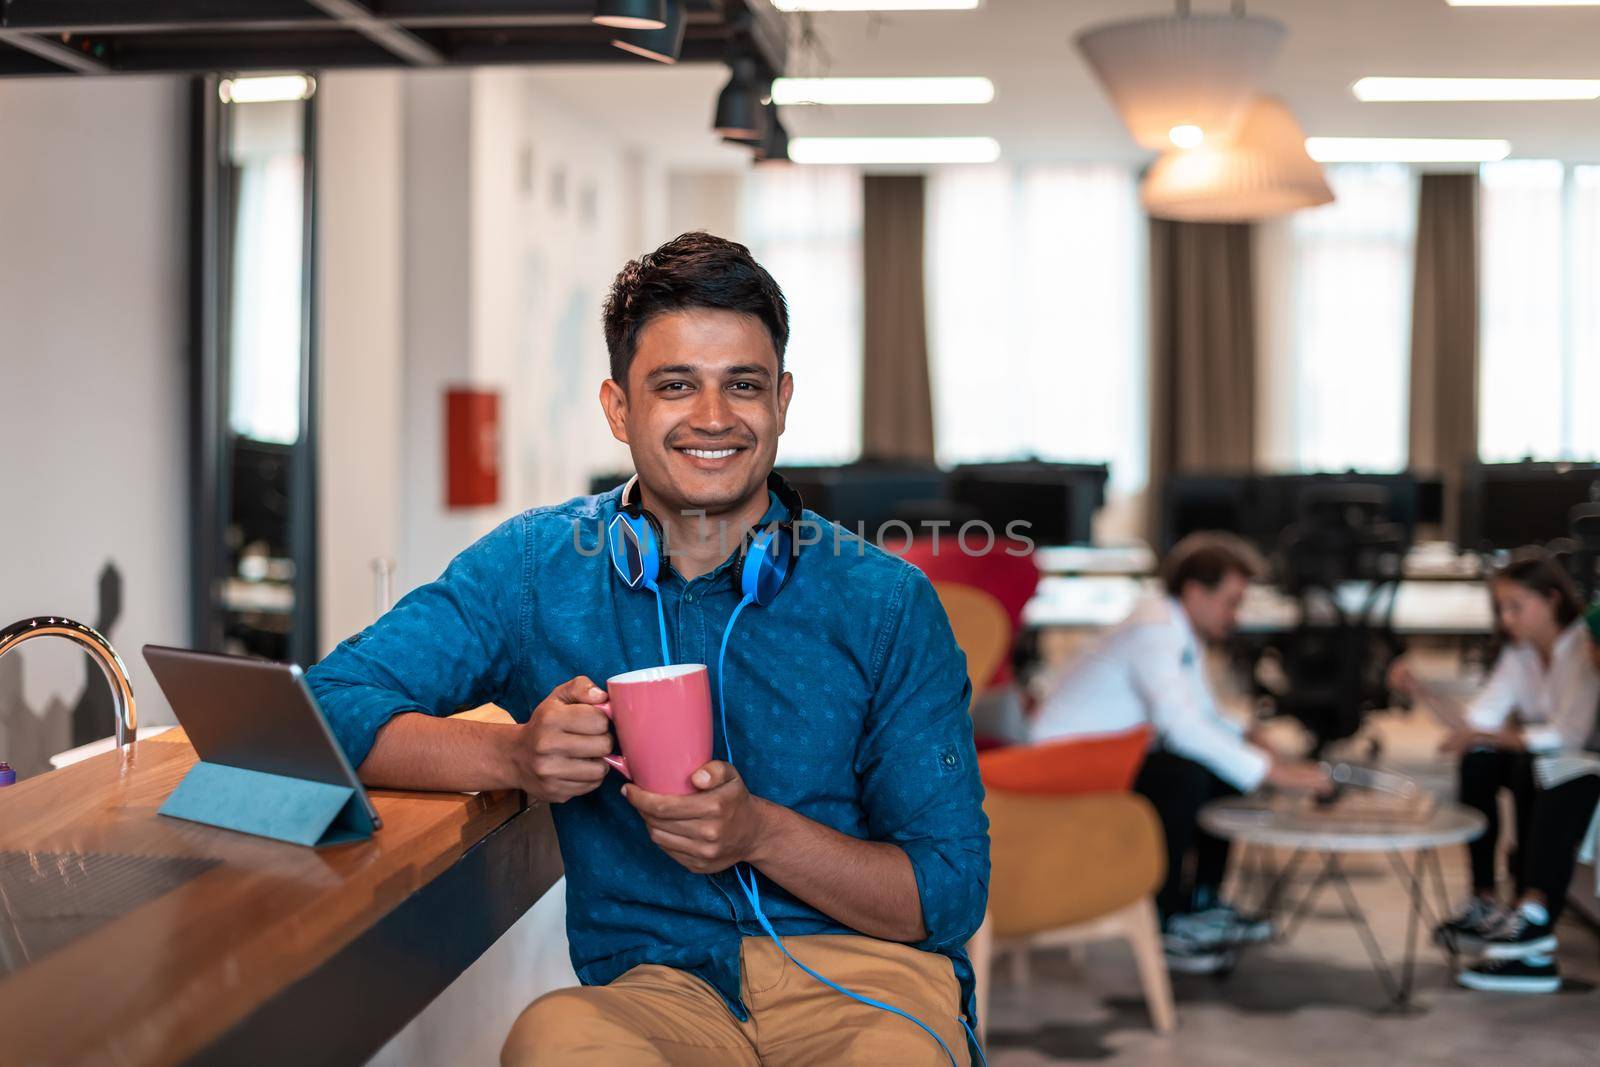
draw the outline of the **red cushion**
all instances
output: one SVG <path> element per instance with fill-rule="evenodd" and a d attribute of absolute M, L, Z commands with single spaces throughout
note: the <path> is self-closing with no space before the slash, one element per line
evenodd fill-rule
<path fill-rule="evenodd" d="M 1150 727 L 1140 726 L 1128 731 L 1062 739 L 1033 745 L 1018 745 L 984 751 L 979 756 L 980 776 L 988 788 L 1006 792 L 1059 795 L 1100 792 L 1128 792 L 1149 746 Z"/>
<path fill-rule="evenodd" d="M 1021 633 L 1024 607 L 1034 594 L 1040 577 L 1031 549 L 1023 542 L 1001 538 L 983 555 L 970 555 L 963 551 L 955 533 L 945 533 L 938 541 L 938 552 L 933 552 L 933 539 L 920 539 L 911 543 L 902 554 L 902 558 L 923 570 L 930 580 L 968 585 L 989 593 L 997 598 L 1011 620 L 1013 636 Z M 1011 667 L 1008 655 L 1001 660 L 988 684 L 998 685 L 1011 680 Z M 972 549 L 976 552 L 982 542 L 972 541 Z"/>

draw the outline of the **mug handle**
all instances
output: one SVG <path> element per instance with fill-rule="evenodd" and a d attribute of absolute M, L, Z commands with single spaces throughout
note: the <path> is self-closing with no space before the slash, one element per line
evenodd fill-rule
<path fill-rule="evenodd" d="M 612 754 L 601 757 L 603 761 L 623 775 L 629 782 L 633 780 L 624 756 L 617 754 Z M 608 719 L 615 723 L 615 718 L 610 702 L 606 701 L 594 706 L 604 713 Z"/>

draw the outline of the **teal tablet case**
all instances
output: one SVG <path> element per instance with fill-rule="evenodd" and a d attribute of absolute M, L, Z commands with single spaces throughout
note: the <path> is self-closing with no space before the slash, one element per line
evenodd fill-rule
<path fill-rule="evenodd" d="M 368 839 L 373 831 L 371 819 L 353 788 L 266 773 L 202 761 L 193 766 L 159 810 L 160 814 L 302 845 L 321 846 Z"/>

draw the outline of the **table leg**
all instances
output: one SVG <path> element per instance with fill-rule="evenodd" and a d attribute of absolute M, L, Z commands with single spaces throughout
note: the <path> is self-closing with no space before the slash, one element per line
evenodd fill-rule
<path fill-rule="evenodd" d="M 1337 863 L 1337 853 L 1326 853 L 1323 866 L 1287 919 L 1276 939 L 1277 943 L 1286 943 L 1303 924 L 1322 889 L 1331 879 L 1331 872 Z"/>
<path fill-rule="evenodd" d="M 1390 1007 L 1394 1010 L 1404 1012 L 1412 1007 L 1411 996 L 1414 976 L 1415 936 L 1420 910 L 1416 893 L 1411 896 L 1412 909 L 1408 924 L 1407 947 L 1401 976 L 1398 980 L 1381 948 L 1361 906 L 1346 878 L 1335 854 L 1331 857 L 1332 879 L 1342 899 L 1347 916 L 1356 928 L 1380 981 L 1389 997 Z M 1419 892 L 1420 882 L 1413 881 L 1413 889 Z"/>

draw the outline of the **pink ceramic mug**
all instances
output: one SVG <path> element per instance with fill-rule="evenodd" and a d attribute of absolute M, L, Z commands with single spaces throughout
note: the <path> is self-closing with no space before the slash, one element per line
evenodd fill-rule
<path fill-rule="evenodd" d="M 597 706 L 613 721 L 622 755 L 605 756 L 605 761 L 643 789 L 662 794 L 685 795 L 696 793 L 689 776 L 711 759 L 712 738 L 708 672 L 703 664 L 681 664 L 633 671 L 610 678 L 606 684 L 608 701 Z"/>

